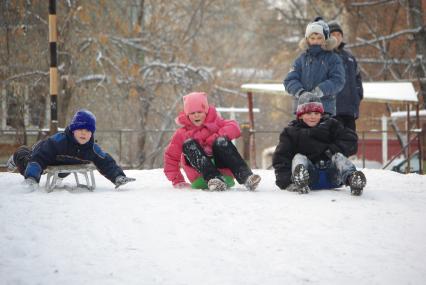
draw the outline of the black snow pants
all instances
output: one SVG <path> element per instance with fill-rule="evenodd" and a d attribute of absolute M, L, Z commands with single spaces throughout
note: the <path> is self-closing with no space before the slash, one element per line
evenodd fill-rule
<path fill-rule="evenodd" d="M 183 145 L 183 153 L 188 163 L 201 174 L 206 182 L 213 178 L 218 178 L 223 180 L 222 174 L 219 172 L 218 168 L 226 168 L 230 169 L 239 184 L 244 184 L 249 176 L 253 174 L 251 170 L 243 159 L 234 145 L 227 137 L 218 137 L 213 143 L 212 148 L 213 156 L 209 157 L 204 151 L 202 147 L 195 140 L 191 139 L 186 140 Z M 212 157 L 215 161 L 215 165 L 211 160 Z"/>

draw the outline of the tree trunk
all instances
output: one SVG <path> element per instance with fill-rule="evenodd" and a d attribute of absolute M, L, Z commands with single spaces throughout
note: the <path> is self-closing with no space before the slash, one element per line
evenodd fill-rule
<path fill-rule="evenodd" d="M 419 84 L 419 94 L 423 99 L 423 108 L 426 108 L 426 52 L 426 29 L 423 20 L 423 14 L 422 1 L 416 0 L 408 0 L 410 23 L 412 28 L 423 27 L 419 33 L 414 34 L 414 38 L 416 50 L 416 59 L 417 61 L 416 74 Z"/>

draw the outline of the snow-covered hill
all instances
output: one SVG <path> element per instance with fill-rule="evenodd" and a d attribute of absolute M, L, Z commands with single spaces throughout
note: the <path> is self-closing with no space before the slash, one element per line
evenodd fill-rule
<path fill-rule="evenodd" d="M 19 174 L 0 173 L 0 284 L 245 284 L 426 284 L 426 176 L 397 174 L 389 171 L 365 169 L 368 184 L 362 197 L 351 196 L 348 189 L 314 191 L 306 196 L 279 190 L 274 186 L 274 173 L 269 170 L 257 170 L 263 179 L 257 192 L 248 192 L 242 187 L 236 187 L 230 191 L 213 193 L 196 190 L 176 190 L 165 178 L 161 169 L 140 171 L 132 170 L 125 173 L 138 179 L 117 192 L 110 182 L 96 172 L 97 188 L 94 192 L 70 191 L 74 181 L 70 178 L 65 179 L 65 187 L 48 194 L 42 191 L 26 193 Z"/>

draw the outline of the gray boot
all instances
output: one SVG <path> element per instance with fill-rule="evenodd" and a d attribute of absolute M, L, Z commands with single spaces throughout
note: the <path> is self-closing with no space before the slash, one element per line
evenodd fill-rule
<path fill-rule="evenodd" d="M 310 192 L 309 183 L 309 173 L 307 169 L 301 164 L 300 164 L 295 167 L 295 169 L 293 173 L 293 180 L 294 184 L 298 187 L 298 192 L 301 194 L 306 194 Z"/>
<path fill-rule="evenodd" d="M 208 181 L 208 190 L 213 191 L 223 191 L 227 189 L 227 185 L 225 182 L 218 178 L 213 178 Z"/>

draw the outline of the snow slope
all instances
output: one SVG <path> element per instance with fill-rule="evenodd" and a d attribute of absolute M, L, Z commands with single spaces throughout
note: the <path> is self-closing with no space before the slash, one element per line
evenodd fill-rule
<path fill-rule="evenodd" d="M 0 173 L 0 284 L 250 284 L 426 284 L 426 177 L 414 174 L 404 175 L 388 171 L 365 169 L 368 184 L 362 197 L 351 196 L 348 189 L 314 191 L 307 195 L 282 191 L 275 187 L 273 170 L 257 170 L 263 179 L 257 192 L 247 192 L 241 185 L 229 191 L 212 193 L 198 190 L 175 190 L 164 176 L 161 169 L 143 171 L 135 170 L 125 171 L 128 175 L 138 180 L 116 191 L 110 182 L 96 172 L 97 188 L 94 193 L 72 188 L 74 181 L 67 177 L 63 188 L 48 194 L 41 190 L 26 194 L 26 186 L 22 184 L 23 179 L 19 174 Z"/>

